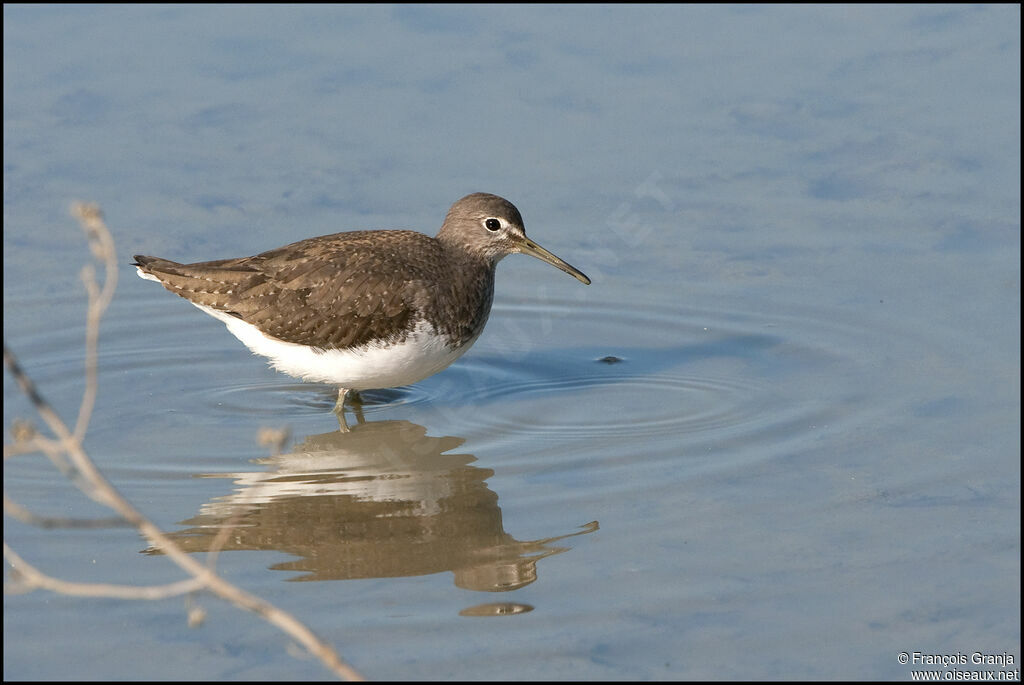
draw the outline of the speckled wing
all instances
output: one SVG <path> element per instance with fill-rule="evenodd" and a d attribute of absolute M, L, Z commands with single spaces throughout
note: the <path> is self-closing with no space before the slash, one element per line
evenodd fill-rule
<path fill-rule="evenodd" d="M 402 340 L 430 298 L 428 282 L 447 266 L 442 247 L 433 238 L 411 231 L 356 231 L 312 238 L 251 257 L 186 264 L 145 256 L 135 256 L 138 267 L 159 279 L 167 289 L 195 303 L 223 311 L 257 327 L 262 332 L 280 340 L 326 349 L 358 346 L 374 340 Z"/>

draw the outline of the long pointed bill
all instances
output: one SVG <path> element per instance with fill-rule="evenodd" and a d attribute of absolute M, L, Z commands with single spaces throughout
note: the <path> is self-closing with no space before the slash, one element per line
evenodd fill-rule
<path fill-rule="evenodd" d="M 587 276 L 577 269 L 542 247 L 529 238 L 524 236 L 519 243 L 520 252 L 537 258 L 571 275 L 583 283 L 588 285 L 592 282 Z"/>

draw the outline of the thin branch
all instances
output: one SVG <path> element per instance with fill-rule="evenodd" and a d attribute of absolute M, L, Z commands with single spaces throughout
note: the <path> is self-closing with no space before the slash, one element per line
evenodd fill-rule
<path fill-rule="evenodd" d="M 86 355 L 86 387 L 81 404 L 74 434 L 78 442 L 83 439 L 94 407 L 98 384 L 96 363 L 100 320 L 113 298 L 118 279 L 117 258 L 113 239 L 103 220 L 101 209 L 96 204 L 74 203 L 71 212 L 80 222 L 88 237 L 91 250 L 96 258 L 104 263 L 105 280 L 101 291 L 96 284 L 94 267 L 90 264 L 83 268 L 81 276 L 89 295 L 89 305 L 87 311 Z"/>
<path fill-rule="evenodd" d="M 43 573 L 23 559 L 4 542 L 4 557 L 17 573 L 20 581 L 30 588 L 46 589 L 63 594 L 75 596 L 154 600 L 164 599 L 203 589 L 204 585 L 201 581 L 195 578 L 157 586 L 137 586 L 65 581 Z"/>
<path fill-rule="evenodd" d="M 93 253 L 105 266 L 104 287 L 98 287 L 92 268 L 83 269 L 83 281 L 89 294 L 86 340 L 86 385 L 74 432 L 69 428 L 46 400 L 4 342 L 3 349 L 4 363 L 41 418 L 53 433 L 55 440 L 33 436 L 34 445 L 47 454 L 63 472 L 73 472 L 74 481 L 87 496 L 112 509 L 141 532 L 149 542 L 190 575 L 190 579 L 167 585 L 147 588 L 132 588 L 116 585 L 73 583 L 48 576 L 26 562 L 4 542 L 4 556 L 26 584 L 58 592 L 93 596 L 138 597 L 140 591 L 148 600 L 206 589 L 240 607 L 257 614 L 292 637 L 339 677 L 350 680 L 363 680 L 362 675 L 342 660 L 336 651 L 290 614 L 224 580 L 213 571 L 214 555 L 205 566 L 186 553 L 128 501 L 100 472 L 84 450 L 82 442 L 95 402 L 97 387 L 97 349 L 100 319 L 111 301 L 117 280 L 116 254 L 111 236 L 103 221 L 101 211 L 94 205 L 75 204 L 72 211 L 78 217 L 87 233 Z"/>

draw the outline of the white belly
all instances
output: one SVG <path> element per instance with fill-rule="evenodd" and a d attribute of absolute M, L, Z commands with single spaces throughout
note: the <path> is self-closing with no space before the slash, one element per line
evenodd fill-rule
<path fill-rule="evenodd" d="M 456 349 L 449 347 L 444 336 L 435 334 L 433 326 L 421 321 L 403 342 L 388 346 L 372 343 L 353 349 L 317 351 L 302 345 L 287 342 L 267 336 L 255 327 L 233 316 L 206 306 L 193 303 L 205 312 L 225 323 L 229 331 L 247 346 L 253 353 L 268 357 L 272 366 L 278 370 L 306 381 L 331 383 L 346 389 L 362 390 L 403 386 L 417 382 L 446 368 L 472 346 L 476 337 Z"/>

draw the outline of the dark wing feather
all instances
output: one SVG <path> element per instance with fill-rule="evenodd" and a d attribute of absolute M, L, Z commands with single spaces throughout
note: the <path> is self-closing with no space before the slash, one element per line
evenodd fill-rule
<path fill-rule="evenodd" d="M 386 240 L 378 232 L 358 231 L 305 240 L 251 257 L 187 264 L 136 255 L 137 263 L 144 271 L 158 277 L 167 289 L 189 300 L 236 316 L 277 339 L 327 349 L 356 346 L 378 339 L 402 340 L 419 314 L 436 302 L 437 282 L 452 281 L 444 271 L 451 268 L 443 247 L 434 239 L 412 231 L 388 231 Z"/>

